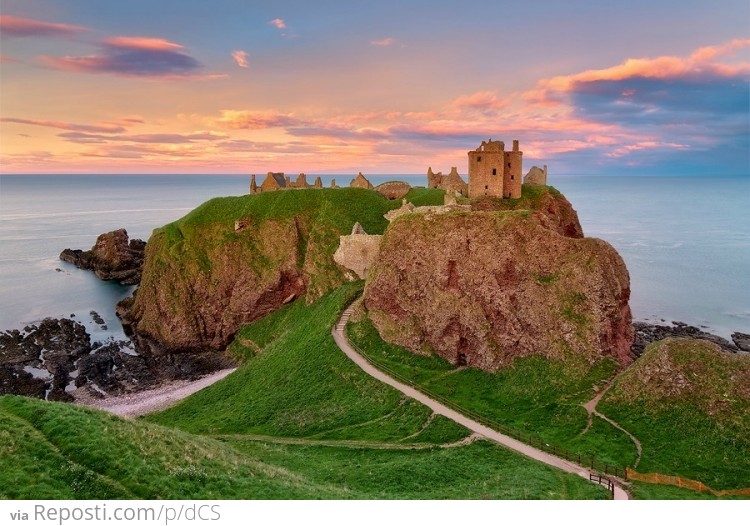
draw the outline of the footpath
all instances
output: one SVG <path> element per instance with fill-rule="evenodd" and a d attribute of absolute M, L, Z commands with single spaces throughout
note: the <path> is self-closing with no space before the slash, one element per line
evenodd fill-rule
<path fill-rule="evenodd" d="M 520 453 L 530 458 L 560 469 L 566 472 L 578 475 L 588 480 L 592 480 L 592 475 L 598 478 L 598 474 L 567 460 L 535 448 L 473 420 L 433 399 L 416 389 L 398 381 L 383 372 L 370 363 L 352 347 L 345 335 L 344 330 L 354 308 L 350 305 L 342 314 L 339 320 L 332 330 L 332 335 L 337 345 L 346 355 L 350 359 L 365 372 L 376 379 L 391 386 L 411 398 L 429 407 L 433 412 L 444 416 L 463 426 L 481 436 Z M 610 480 L 614 485 L 614 500 L 629 500 L 629 496 L 616 479 L 603 479 Z"/>

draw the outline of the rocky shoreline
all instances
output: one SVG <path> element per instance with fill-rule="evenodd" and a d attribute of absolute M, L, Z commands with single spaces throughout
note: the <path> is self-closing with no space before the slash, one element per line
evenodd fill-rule
<path fill-rule="evenodd" d="M 177 373 L 171 367 L 164 368 L 159 361 L 137 353 L 131 341 L 110 339 L 103 342 L 92 342 L 84 324 L 65 318 L 47 318 L 38 323 L 29 325 L 20 330 L 8 330 L 0 333 L 0 394 L 16 394 L 56 401 L 77 402 L 93 405 L 92 401 L 115 399 L 141 392 L 162 388 L 178 379 L 192 381 L 217 371 L 211 370 L 197 370 L 192 374 Z M 711 341 L 728 353 L 750 353 L 750 334 L 734 332 L 731 341 L 682 322 L 677 321 L 668 326 L 634 321 L 635 338 L 631 351 L 635 358 L 640 357 L 650 343 L 667 338 L 690 338 Z M 104 322 L 98 313 L 91 311 L 90 316 L 105 331 Z"/>
<path fill-rule="evenodd" d="M 750 334 L 735 332 L 731 335 L 733 342 L 680 321 L 675 321 L 670 325 L 663 325 L 644 322 L 634 322 L 635 338 L 631 350 L 634 356 L 640 357 L 648 345 L 653 342 L 667 338 L 682 338 L 701 339 L 713 342 L 725 351 L 733 353 L 742 352 L 750 353 Z"/>

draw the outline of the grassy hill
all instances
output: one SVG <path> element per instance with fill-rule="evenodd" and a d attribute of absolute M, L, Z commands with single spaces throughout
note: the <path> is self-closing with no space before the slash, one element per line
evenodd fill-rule
<path fill-rule="evenodd" d="M 750 487 L 750 357 L 725 353 L 708 341 L 685 339 L 668 339 L 652 344 L 638 361 L 621 376 L 599 405 L 599 409 L 631 432 L 643 443 L 643 456 L 637 471 L 645 473 L 655 472 L 698 480 L 717 490 Z"/>

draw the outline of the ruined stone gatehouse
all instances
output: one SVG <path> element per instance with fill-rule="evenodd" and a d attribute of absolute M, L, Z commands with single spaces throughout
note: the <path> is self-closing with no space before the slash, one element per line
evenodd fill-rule
<path fill-rule="evenodd" d="M 512 151 L 505 151 L 505 145 L 503 141 L 490 141 L 483 141 L 477 149 L 468 152 L 468 193 L 469 197 L 491 196 L 516 199 L 521 197 L 522 183 L 522 153 L 519 149 L 519 141 L 514 139 Z"/>

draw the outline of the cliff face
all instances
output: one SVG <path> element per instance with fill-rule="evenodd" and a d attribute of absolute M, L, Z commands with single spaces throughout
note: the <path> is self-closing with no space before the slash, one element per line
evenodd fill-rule
<path fill-rule="evenodd" d="M 226 365 L 222 350 L 230 343 L 239 327 L 262 317 L 305 293 L 308 302 L 346 282 L 348 277 L 332 259 L 341 235 L 349 233 L 355 221 L 361 221 L 370 232 L 382 232 L 387 223 L 382 214 L 398 205 L 374 192 L 360 189 L 320 189 L 277 192 L 209 201 L 180 220 L 155 231 L 148 242 L 142 279 L 135 297 L 121 303 L 118 310 L 124 325 L 134 337 L 142 351 L 156 360 L 158 367 L 173 367 L 172 374 L 179 376 Z"/>
<path fill-rule="evenodd" d="M 156 357 L 169 354 L 221 350 L 229 343 L 238 327 L 271 312 L 287 301 L 305 292 L 307 282 L 301 270 L 302 256 L 297 250 L 301 235 L 292 219 L 263 222 L 227 238 L 219 224 L 199 229 L 203 243 L 175 243 L 166 232 L 158 232 L 151 237 L 146 254 L 147 265 L 133 305 L 123 320 L 132 328 L 140 347 L 148 350 Z M 209 353 L 201 358 L 210 362 L 206 367 L 215 367 L 222 363 L 212 363 L 220 358 Z"/>
<path fill-rule="evenodd" d="M 622 364 L 629 363 L 633 335 L 629 304 L 629 275 L 621 258 L 611 246 L 601 240 L 567 236 L 560 233 L 577 233 L 542 212 L 513 211 L 509 212 L 469 212 L 427 216 L 413 214 L 402 217 L 392 223 L 383 237 L 380 254 L 371 271 L 365 290 L 365 305 L 373 322 L 384 339 L 417 353 L 433 351 L 452 362 L 493 370 L 509 364 L 515 357 L 536 354 L 561 359 L 572 351 L 594 362 L 604 356 L 611 356 Z"/>

